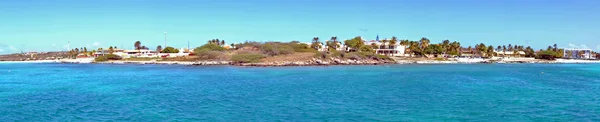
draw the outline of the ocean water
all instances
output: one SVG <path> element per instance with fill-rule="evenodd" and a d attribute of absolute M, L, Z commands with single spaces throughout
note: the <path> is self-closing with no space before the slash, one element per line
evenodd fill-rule
<path fill-rule="evenodd" d="M 466 64 L 444 65 L 390 65 L 366 66 L 289 67 L 255 67 L 209 66 L 149 65 L 70 64 L 0 64 L 0 121 L 193 121 L 600 121 L 600 64 Z"/>

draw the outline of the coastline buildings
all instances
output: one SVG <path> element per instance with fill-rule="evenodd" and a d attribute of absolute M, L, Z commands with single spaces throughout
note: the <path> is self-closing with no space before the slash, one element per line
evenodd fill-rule
<path fill-rule="evenodd" d="M 592 55 L 592 50 L 590 49 L 564 49 L 563 56 L 564 58 L 571 59 L 594 59 L 594 57 Z"/>
<path fill-rule="evenodd" d="M 497 57 L 525 57 L 526 53 L 523 51 L 516 51 L 518 52 L 510 51 L 493 51 L 496 53 Z"/>
<path fill-rule="evenodd" d="M 385 43 L 381 41 L 372 40 L 370 41 L 365 41 L 364 44 L 367 45 L 373 46 L 375 47 L 374 49 L 376 54 L 386 55 L 397 56 L 404 56 L 405 52 L 406 46 L 401 45 L 397 43 L 395 44 L 390 44 L 389 42 L 385 42 Z"/>
<path fill-rule="evenodd" d="M 181 49 L 178 53 L 162 53 L 152 50 L 145 49 L 135 50 L 131 50 L 115 49 L 111 50 L 113 51 L 112 54 L 119 56 L 123 58 L 150 58 L 169 57 L 176 57 L 189 56 L 191 52 L 188 49 L 182 48 Z M 96 57 L 101 56 L 106 54 L 110 54 L 110 50 L 103 49 L 105 50 L 99 50 L 95 52 L 94 52 L 93 56 Z"/>

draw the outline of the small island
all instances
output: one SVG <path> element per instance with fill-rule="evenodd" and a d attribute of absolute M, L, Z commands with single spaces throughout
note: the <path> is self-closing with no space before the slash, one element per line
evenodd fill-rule
<path fill-rule="evenodd" d="M 193 49 L 157 46 L 154 51 L 143 45 L 141 41 L 135 41 L 131 50 L 122 49 L 115 46 L 95 49 L 90 51 L 87 47 L 75 48 L 67 52 L 47 52 L 41 53 L 33 52 L 5 55 L 0 56 L 0 62 L 45 62 L 68 63 L 98 63 L 121 64 L 171 64 L 194 65 L 224 65 L 247 66 L 298 66 L 343 65 L 368 65 L 391 64 L 435 64 L 458 63 L 599 63 L 600 54 L 588 49 L 566 49 L 560 48 L 555 44 L 550 46 L 546 49 L 535 50 L 529 46 L 508 44 L 495 46 L 482 43 L 472 46 L 464 46 L 456 41 L 443 40 L 438 43 L 433 43 L 428 39 L 424 37 L 417 41 L 405 40 L 400 40 L 396 37 L 381 39 L 377 36 L 375 40 L 366 40 L 359 36 L 351 39 L 340 41 L 334 36 L 325 41 L 321 41 L 319 37 L 314 37 L 309 44 L 297 41 L 283 42 L 260 42 L 248 41 L 241 43 L 235 43 L 227 44 L 225 40 L 216 39 L 208 40 L 206 44 Z"/>

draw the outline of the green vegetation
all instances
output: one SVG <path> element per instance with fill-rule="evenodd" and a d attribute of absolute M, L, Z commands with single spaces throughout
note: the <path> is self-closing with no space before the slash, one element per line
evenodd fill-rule
<path fill-rule="evenodd" d="M 159 60 L 163 60 L 160 58 L 153 58 L 139 57 L 133 57 L 129 58 L 126 58 L 121 60 L 132 61 L 146 61 Z"/>
<path fill-rule="evenodd" d="M 256 63 L 260 61 L 260 59 L 265 58 L 265 56 L 263 54 L 247 52 L 242 52 L 244 53 L 239 53 L 234 55 L 233 54 L 231 58 L 232 62 L 237 63 Z"/>
<path fill-rule="evenodd" d="M 221 59 L 225 59 L 226 55 L 226 52 L 222 51 L 218 51 L 204 50 L 200 50 L 195 52 L 196 56 L 198 56 L 199 59 L 204 60 L 210 60 Z"/>
<path fill-rule="evenodd" d="M 207 44 L 201 46 L 194 49 L 194 52 L 205 51 L 224 51 L 225 49 L 226 48 L 219 46 L 221 45 L 213 44 L 209 44 L 211 43 Z"/>
<path fill-rule="evenodd" d="M 537 59 L 555 60 L 557 58 L 562 58 L 564 53 L 564 49 L 559 49 L 556 43 L 552 46 L 547 46 L 549 47 L 545 50 L 540 50 L 535 57 Z M 533 49 L 530 49 L 528 46 L 528 50 L 529 48 L 533 53 Z M 566 53 L 569 55 L 572 53 Z"/>
<path fill-rule="evenodd" d="M 121 60 L 122 58 L 120 56 L 112 54 L 105 54 L 107 55 L 100 56 L 95 58 L 95 61 L 98 62 L 102 62 L 112 60 Z"/>
<path fill-rule="evenodd" d="M 294 53 L 294 48 L 289 44 L 285 43 L 271 42 L 267 42 L 269 43 L 262 44 L 260 48 L 260 49 L 263 53 L 264 54 L 271 56 L 281 55 L 285 55 Z"/>
<path fill-rule="evenodd" d="M 164 53 L 177 53 L 181 52 L 177 49 L 172 47 L 167 47 L 165 48 L 161 51 L 159 52 Z"/>

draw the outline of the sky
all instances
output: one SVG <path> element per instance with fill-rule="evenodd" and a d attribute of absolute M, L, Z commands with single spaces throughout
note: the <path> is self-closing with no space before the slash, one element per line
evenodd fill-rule
<path fill-rule="evenodd" d="M 139 40 L 144 45 L 152 49 L 159 45 L 164 47 L 165 31 L 167 31 L 167 46 L 182 48 L 188 47 L 188 40 L 191 48 L 205 44 L 207 40 L 218 38 L 227 42 L 227 44 L 248 41 L 293 41 L 309 42 L 314 37 L 319 37 L 323 41 L 335 35 L 340 40 L 361 36 L 369 40 L 375 39 L 378 34 L 381 39 L 395 37 L 401 39 L 418 40 L 422 37 L 428 37 L 434 44 L 446 39 L 453 41 L 460 41 L 463 46 L 481 43 L 490 44 L 495 46 L 512 44 L 531 46 L 536 49 L 543 48 L 555 44 L 563 48 L 587 48 L 600 51 L 600 6 L 600 1 L 596 0 L 2 0 L 0 4 L 0 54 L 35 51 L 52 51 L 65 50 L 69 42 L 71 47 L 86 47 L 91 50 L 101 47 L 116 46 L 120 48 L 132 49 L 135 41 Z"/>

